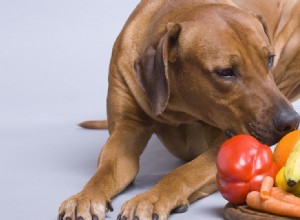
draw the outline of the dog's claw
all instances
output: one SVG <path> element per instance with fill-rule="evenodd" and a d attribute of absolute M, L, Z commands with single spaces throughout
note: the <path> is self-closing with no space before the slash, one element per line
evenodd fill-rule
<path fill-rule="evenodd" d="M 122 216 L 120 213 L 117 218 L 117 220 L 127 220 L 127 217 L 126 216 Z"/>
<path fill-rule="evenodd" d="M 64 220 L 73 220 L 69 217 L 68 217 Z"/>
<path fill-rule="evenodd" d="M 84 220 L 84 218 L 83 217 L 79 217 L 75 220 Z"/>
<path fill-rule="evenodd" d="M 189 206 L 186 204 L 184 205 L 182 205 L 172 210 L 172 213 L 183 213 L 187 211 Z"/>
<path fill-rule="evenodd" d="M 64 214 L 59 214 L 57 219 L 59 220 L 63 220 Z"/>
<path fill-rule="evenodd" d="M 108 210 L 111 212 L 115 211 L 114 210 L 112 206 L 112 203 L 108 201 L 106 205 Z"/>
<path fill-rule="evenodd" d="M 159 220 L 159 215 L 156 213 L 155 212 L 152 216 L 152 220 Z"/>
<path fill-rule="evenodd" d="M 139 220 L 139 218 L 140 217 L 136 216 L 132 219 L 135 220 Z"/>
<path fill-rule="evenodd" d="M 92 216 L 92 220 L 99 220 L 98 216 L 94 215 Z"/>

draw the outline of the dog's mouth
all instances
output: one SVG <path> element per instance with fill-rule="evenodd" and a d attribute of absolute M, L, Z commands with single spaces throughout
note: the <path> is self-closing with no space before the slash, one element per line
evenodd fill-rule
<path fill-rule="evenodd" d="M 279 141 L 281 137 L 277 134 L 271 131 L 271 129 L 267 129 L 261 124 L 255 121 L 252 121 L 246 125 L 246 130 L 248 131 L 243 133 L 248 133 L 248 134 L 253 136 L 254 137 L 260 142 L 269 146 L 271 146 L 275 144 Z M 238 134 L 234 129 L 226 129 L 224 132 L 225 136 L 229 139 Z"/>
<path fill-rule="evenodd" d="M 248 123 L 247 129 L 249 132 L 249 134 L 253 136 L 260 141 L 260 142 L 269 146 L 271 146 L 275 144 L 280 140 L 282 136 L 281 136 L 277 133 L 273 131 L 271 130 L 273 129 L 266 129 L 263 125 L 256 121 L 251 121 L 253 122 Z"/>
<path fill-rule="evenodd" d="M 232 129 L 226 129 L 224 132 L 225 136 L 229 139 L 237 135 L 237 133 Z"/>

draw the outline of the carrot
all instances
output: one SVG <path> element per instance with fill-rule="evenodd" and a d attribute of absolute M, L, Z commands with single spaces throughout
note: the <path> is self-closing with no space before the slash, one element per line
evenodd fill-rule
<path fill-rule="evenodd" d="M 273 187 L 271 191 L 271 192 L 270 196 L 276 199 L 280 200 L 284 202 L 295 204 L 300 206 L 300 198 L 296 196 L 292 195 L 294 194 L 289 193 L 278 187 Z"/>
<path fill-rule="evenodd" d="M 262 199 L 261 200 L 260 192 L 255 191 L 251 191 L 247 196 L 246 201 L 247 203 L 251 208 L 267 212 L 278 215 L 282 215 L 292 217 L 300 217 L 300 205 L 298 205 L 291 203 L 284 202 L 271 196 L 267 199 L 266 200 Z"/>
<path fill-rule="evenodd" d="M 274 179 L 272 177 L 268 176 L 266 176 L 263 180 L 261 186 L 260 193 L 260 197 L 265 200 L 269 198 L 271 193 L 272 188 L 274 184 Z"/>

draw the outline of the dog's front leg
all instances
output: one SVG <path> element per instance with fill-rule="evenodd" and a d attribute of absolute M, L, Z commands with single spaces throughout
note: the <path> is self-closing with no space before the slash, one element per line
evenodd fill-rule
<path fill-rule="evenodd" d="M 215 182 L 216 174 L 217 168 L 216 170 L 215 160 L 217 153 L 217 149 L 209 149 L 190 162 L 176 169 L 167 175 L 152 188 L 148 191 L 135 197 L 124 204 L 119 215 L 119 219 L 135 220 L 139 219 L 146 220 L 166 220 L 171 212 L 171 211 L 184 212 L 188 207 L 189 203 L 206 196 L 217 190 Z"/>
<path fill-rule="evenodd" d="M 110 202 L 112 198 L 129 185 L 135 177 L 139 169 L 139 157 L 143 151 L 152 133 L 152 127 L 137 125 L 134 126 L 118 125 L 111 134 L 100 155 L 99 158 L 98 168 L 95 174 L 88 182 L 82 191 L 63 202 L 59 210 L 59 220 L 97 220 L 104 219 L 106 211 L 111 208 Z M 127 122 L 126 124 L 133 124 Z"/>

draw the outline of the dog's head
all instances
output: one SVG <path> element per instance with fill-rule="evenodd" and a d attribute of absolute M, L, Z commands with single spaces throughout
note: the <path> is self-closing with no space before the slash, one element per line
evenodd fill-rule
<path fill-rule="evenodd" d="M 196 15 L 186 15 L 186 21 L 178 23 L 169 23 L 165 32 L 155 44 L 148 47 L 135 65 L 137 74 L 141 85 L 151 104 L 153 112 L 157 115 L 161 114 L 166 108 L 170 102 L 177 107 L 178 111 L 186 113 L 213 126 L 220 128 L 229 136 L 239 133 L 248 133 L 254 136 L 264 143 L 271 145 L 275 143 L 286 133 L 297 128 L 299 123 L 299 117 L 289 102 L 279 90 L 276 85 L 271 71 L 273 67 L 274 53 L 271 41 L 265 23 L 260 17 L 249 14 L 229 6 L 207 6 L 205 10 L 199 10 Z"/>

